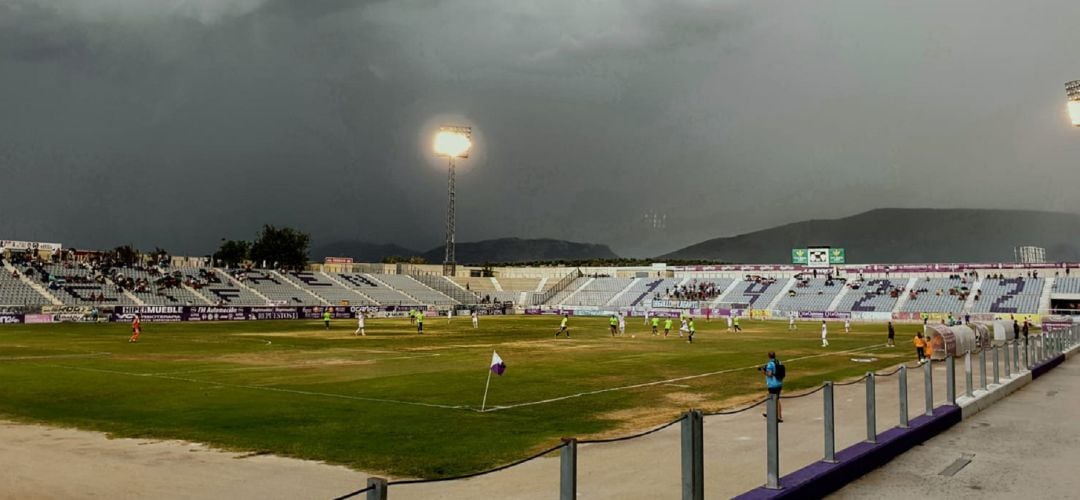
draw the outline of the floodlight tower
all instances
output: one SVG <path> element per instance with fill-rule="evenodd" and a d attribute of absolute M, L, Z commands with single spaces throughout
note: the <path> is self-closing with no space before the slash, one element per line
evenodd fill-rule
<path fill-rule="evenodd" d="M 1072 124 L 1076 127 L 1080 127 L 1080 80 L 1075 80 L 1065 83 L 1066 90 L 1068 110 Z"/>
<path fill-rule="evenodd" d="M 455 158 L 467 158 L 472 145 L 471 136 L 471 127 L 449 125 L 451 126 L 441 126 L 435 136 L 434 143 L 434 150 L 437 156 L 444 156 L 448 158 L 448 204 L 445 251 L 443 266 L 443 275 L 448 276 L 455 275 L 456 269 L 455 242 L 456 235 L 455 222 Z"/>

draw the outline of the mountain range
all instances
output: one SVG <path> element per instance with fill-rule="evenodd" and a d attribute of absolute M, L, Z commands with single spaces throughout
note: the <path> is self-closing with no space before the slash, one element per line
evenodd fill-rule
<path fill-rule="evenodd" d="M 802 221 L 729 237 L 715 238 L 661 255 L 655 260 L 703 260 L 734 263 L 790 263 L 792 249 L 822 246 L 845 248 L 848 263 L 987 262 L 1008 262 L 1014 259 L 1013 247 L 1031 245 L 1045 248 L 1048 261 L 1080 261 L 1080 215 L 1056 212 L 986 209 L 908 209 L 887 208 L 872 210 L 844 218 Z M 464 264 L 607 260 L 620 258 L 606 245 L 549 239 L 502 238 L 482 241 L 458 243 L 456 247 L 457 262 Z M 327 256 L 351 257 L 358 262 L 380 262 L 387 257 L 421 257 L 430 263 L 443 262 L 444 246 L 425 251 L 418 251 L 391 244 L 376 244 L 352 240 L 332 243 L 315 248 L 311 256 L 319 260 Z"/>

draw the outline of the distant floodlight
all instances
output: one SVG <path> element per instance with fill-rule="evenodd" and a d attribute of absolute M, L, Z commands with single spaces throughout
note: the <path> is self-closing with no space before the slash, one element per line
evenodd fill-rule
<path fill-rule="evenodd" d="M 455 158 L 467 158 L 472 145 L 471 136 L 471 128 L 459 126 L 442 126 L 434 137 L 434 149 L 437 155 Z"/>
<path fill-rule="evenodd" d="M 1066 91 L 1068 102 L 1068 111 L 1073 125 L 1080 128 L 1080 80 L 1066 82 Z"/>

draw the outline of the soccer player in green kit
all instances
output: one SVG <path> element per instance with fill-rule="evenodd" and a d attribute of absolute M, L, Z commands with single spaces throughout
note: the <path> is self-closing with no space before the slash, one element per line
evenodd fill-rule
<path fill-rule="evenodd" d="M 651 319 L 652 335 L 654 336 L 658 335 L 659 318 L 655 316 L 654 315 Z"/>

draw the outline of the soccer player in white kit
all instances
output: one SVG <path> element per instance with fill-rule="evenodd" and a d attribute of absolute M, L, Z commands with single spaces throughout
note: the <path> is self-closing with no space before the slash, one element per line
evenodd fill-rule
<path fill-rule="evenodd" d="M 822 320 L 821 335 L 822 343 L 822 347 L 827 347 L 829 344 L 827 338 L 827 325 L 825 320 Z"/>
<path fill-rule="evenodd" d="M 359 335 L 366 336 L 365 327 L 365 318 L 364 313 L 361 311 L 357 313 L 358 327 L 354 334 L 355 335 Z"/>
<path fill-rule="evenodd" d="M 733 319 L 731 314 L 730 311 L 727 317 L 727 332 L 731 332 L 733 328 Z"/>
<path fill-rule="evenodd" d="M 681 323 L 681 325 L 679 331 L 679 336 L 682 337 L 684 332 L 688 334 L 690 332 L 687 319 L 685 316 L 680 319 Z"/>
<path fill-rule="evenodd" d="M 453 308 L 449 308 L 447 312 L 447 316 L 448 324 L 450 324 L 452 319 L 453 313 Z"/>
<path fill-rule="evenodd" d="M 850 319 L 845 319 L 844 327 L 845 333 L 850 333 L 850 325 L 851 327 Z"/>
<path fill-rule="evenodd" d="M 471 314 L 472 327 L 475 329 L 479 328 L 478 327 L 478 314 L 476 310 L 473 310 Z"/>
<path fill-rule="evenodd" d="M 793 312 L 789 313 L 789 322 L 788 329 L 791 330 L 795 330 L 797 329 L 796 325 L 795 314 L 796 313 Z"/>
<path fill-rule="evenodd" d="M 620 335 L 624 335 L 626 330 L 626 326 L 625 317 L 623 313 L 618 313 L 618 329 Z"/>

